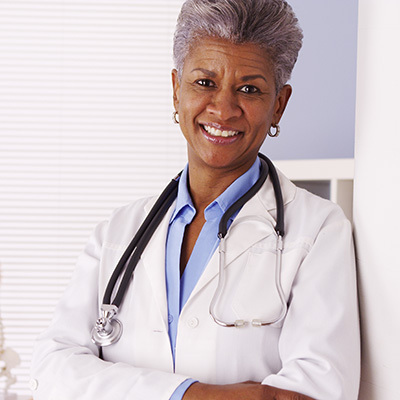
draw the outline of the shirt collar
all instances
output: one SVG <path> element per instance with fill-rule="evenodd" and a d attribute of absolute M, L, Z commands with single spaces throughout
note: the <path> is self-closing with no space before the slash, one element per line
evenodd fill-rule
<path fill-rule="evenodd" d="M 185 215 L 189 214 L 190 221 L 194 216 L 196 212 L 195 208 L 192 201 L 188 188 L 188 163 L 184 169 L 179 179 L 178 187 L 178 191 L 175 210 L 172 215 L 170 220 L 170 224 L 180 215 L 186 216 Z"/>
<path fill-rule="evenodd" d="M 225 211 L 237 200 L 247 192 L 255 183 L 258 179 L 260 174 L 260 169 L 261 163 L 259 157 L 245 173 L 238 178 L 217 198 L 206 207 L 205 212 L 205 216 L 206 220 L 216 217 L 220 218 Z M 170 223 L 179 216 L 181 215 L 190 222 L 193 218 L 196 212 L 188 188 L 188 163 L 184 169 L 180 178 L 178 186 L 178 192 L 175 210 L 171 217 Z"/>

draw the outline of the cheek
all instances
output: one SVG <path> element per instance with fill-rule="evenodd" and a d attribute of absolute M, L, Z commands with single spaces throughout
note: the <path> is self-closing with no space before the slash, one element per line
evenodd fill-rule
<path fill-rule="evenodd" d="M 259 105 L 257 106 L 247 107 L 245 111 L 250 124 L 256 129 L 267 129 L 270 125 L 272 120 L 273 110 L 265 107 L 265 105 Z"/>
<path fill-rule="evenodd" d="M 179 111 L 181 120 L 183 119 L 186 123 L 191 122 L 198 116 L 203 112 L 206 111 L 207 101 L 204 97 L 200 96 L 192 96 L 188 95 L 190 96 L 185 96 L 181 99 L 180 103 L 180 107 Z"/>

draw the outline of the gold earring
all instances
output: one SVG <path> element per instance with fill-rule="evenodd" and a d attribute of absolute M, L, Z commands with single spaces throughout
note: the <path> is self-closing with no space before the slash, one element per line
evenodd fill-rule
<path fill-rule="evenodd" d="M 178 117 L 178 113 L 179 112 L 175 111 L 174 110 L 172 118 L 175 124 L 179 124 L 179 119 L 176 117 Z"/>

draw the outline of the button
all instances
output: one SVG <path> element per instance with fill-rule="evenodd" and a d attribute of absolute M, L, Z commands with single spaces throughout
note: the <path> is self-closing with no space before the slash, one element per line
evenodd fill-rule
<path fill-rule="evenodd" d="M 187 322 L 187 325 L 191 328 L 196 328 L 198 326 L 199 322 L 199 320 L 195 317 L 190 318 Z"/>
<path fill-rule="evenodd" d="M 174 319 L 172 315 L 170 314 L 168 314 L 168 323 L 172 323 Z"/>
<path fill-rule="evenodd" d="M 31 379 L 29 382 L 29 384 L 30 390 L 34 391 L 37 390 L 38 386 L 38 381 L 35 379 Z"/>

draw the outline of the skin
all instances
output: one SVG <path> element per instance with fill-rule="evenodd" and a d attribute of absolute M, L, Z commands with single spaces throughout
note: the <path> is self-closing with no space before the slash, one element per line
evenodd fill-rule
<path fill-rule="evenodd" d="M 276 388 L 249 381 L 237 384 L 223 385 L 207 385 L 199 383 L 195 383 L 191 385 L 183 397 L 184 400 L 199 400 L 203 399 L 224 400 L 307 400 L 314 400 L 307 396 L 294 392 Z"/>
<path fill-rule="evenodd" d="M 250 168 L 254 161 L 271 125 L 278 124 L 284 111 L 292 91 L 290 85 L 285 85 L 277 95 L 274 79 L 273 69 L 267 52 L 254 44 L 235 45 L 225 40 L 213 38 L 202 38 L 191 50 L 185 61 L 181 79 L 178 79 L 177 70 L 172 71 L 173 92 L 174 106 L 179 115 L 180 127 L 187 141 L 189 168 L 189 187 L 193 202 L 197 212 L 193 222 L 186 228 L 181 255 L 181 274 L 186 265 L 198 236 L 204 223 L 204 209 L 216 198 L 235 180 Z M 238 131 L 237 135 L 227 138 L 213 137 L 203 129 L 205 125 L 223 130 Z"/>
<path fill-rule="evenodd" d="M 216 198 L 235 180 L 250 168 L 255 161 L 259 150 L 271 126 L 279 123 L 291 94 L 292 88 L 286 84 L 277 94 L 275 85 L 272 65 L 267 52 L 256 45 L 251 43 L 236 45 L 222 39 L 203 37 L 192 48 L 185 61 L 181 79 L 176 70 L 172 71 L 173 94 L 174 106 L 179 115 L 179 124 L 187 143 L 189 166 L 189 188 L 193 202 L 197 212 L 193 222 L 186 228 L 181 251 L 181 273 L 183 272 L 204 223 L 204 209 Z M 184 400 L 208 399 L 233 400 L 237 399 L 294 400 L 313 400 L 307 396 L 254 382 L 246 382 L 228 385 L 211 385 L 198 382 L 190 386 L 184 396 Z M 229 137 L 215 137 L 205 130 L 206 126 L 228 131 L 234 131 L 238 133 Z"/>

